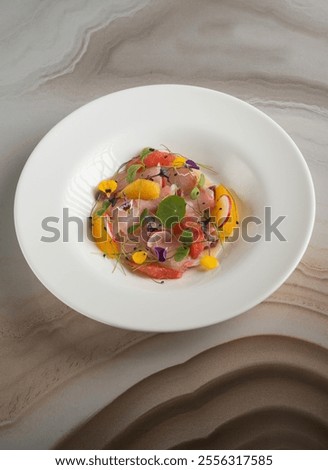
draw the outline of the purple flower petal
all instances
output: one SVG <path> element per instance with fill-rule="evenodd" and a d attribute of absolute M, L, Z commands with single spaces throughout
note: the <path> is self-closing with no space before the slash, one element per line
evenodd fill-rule
<path fill-rule="evenodd" d="M 166 259 L 167 249 L 162 247 L 154 247 L 154 250 L 157 256 L 159 262 L 164 262 Z"/>
<path fill-rule="evenodd" d="M 195 169 L 199 169 L 199 167 L 195 162 L 191 160 L 188 160 L 184 163 L 187 163 L 185 164 L 191 168 Z"/>

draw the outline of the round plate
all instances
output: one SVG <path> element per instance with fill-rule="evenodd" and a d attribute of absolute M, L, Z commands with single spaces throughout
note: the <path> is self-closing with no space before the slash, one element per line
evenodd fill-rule
<path fill-rule="evenodd" d="M 19 243 L 29 265 L 41 282 L 59 299 L 77 311 L 96 320 L 123 328 L 152 331 L 174 331 L 191 329 L 213 324 L 240 314 L 264 300 L 282 284 L 298 264 L 308 244 L 314 224 L 315 200 L 312 180 L 304 158 L 290 137 L 270 118 L 252 106 L 231 96 L 204 88 L 176 85 L 156 85 L 130 89 L 105 96 L 82 107 L 57 124 L 41 141 L 30 156 L 18 183 L 15 201 L 15 224 Z M 113 274 L 114 261 L 103 257 L 88 236 L 88 217 L 94 201 L 94 188 L 100 180 L 111 176 L 121 163 L 129 159 L 146 146 L 158 148 L 162 145 L 195 161 L 212 166 L 218 173 L 211 178 L 231 188 L 237 196 L 240 213 L 239 239 L 225 245 L 219 269 L 206 272 L 191 269 L 180 279 L 159 284 L 129 272 L 125 275 L 118 266 Z M 277 226 L 279 233 L 273 233 L 275 218 L 284 216 Z M 260 239 L 249 241 L 257 234 Z"/>

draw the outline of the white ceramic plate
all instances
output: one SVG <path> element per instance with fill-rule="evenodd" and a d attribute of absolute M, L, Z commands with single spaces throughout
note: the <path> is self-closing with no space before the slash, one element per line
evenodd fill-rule
<path fill-rule="evenodd" d="M 252 106 L 231 96 L 203 88 L 175 85 L 158 85 L 130 89 L 102 97 L 78 109 L 55 126 L 40 142 L 28 160 L 18 184 L 15 202 L 15 224 L 19 243 L 29 265 L 39 279 L 54 295 L 77 311 L 96 320 L 123 328 L 152 331 L 174 331 L 198 328 L 225 320 L 246 311 L 265 299 L 283 283 L 299 262 L 308 244 L 314 223 L 315 201 L 313 185 L 308 168 L 299 150 L 289 136 L 270 118 Z M 256 228 L 263 238 L 252 244 L 241 239 L 229 246 L 221 260 L 221 269 L 203 273 L 192 269 L 180 280 L 166 282 L 162 285 L 130 273 L 125 277 L 119 269 L 112 273 L 113 261 L 103 258 L 92 241 L 86 240 L 87 224 L 84 222 L 84 242 L 77 241 L 77 224 L 73 221 L 69 223 L 69 241 L 64 243 L 62 231 L 63 209 L 68 207 L 69 215 L 86 219 L 93 204 L 93 189 L 101 179 L 111 176 L 120 164 L 135 155 L 145 146 L 160 147 L 161 143 L 191 159 L 213 166 L 217 170 L 219 180 L 235 191 L 239 199 L 241 220 L 248 216 L 255 216 L 263 220 L 265 206 L 272 207 L 272 218 L 282 215 L 287 216 L 278 228 L 287 241 L 280 241 L 274 235 L 271 241 L 264 240 L 264 225 L 250 224 L 250 232 L 253 236 Z M 41 241 L 41 237 L 54 236 L 42 228 L 42 220 L 48 217 L 56 217 L 49 225 L 60 230 L 61 240 L 52 243 Z"/>

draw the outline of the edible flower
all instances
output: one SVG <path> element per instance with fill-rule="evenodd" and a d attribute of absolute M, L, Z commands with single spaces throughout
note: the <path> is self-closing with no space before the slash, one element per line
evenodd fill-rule
<path fill-rule="evenodd" d="M 164 262 L 166 259 L 167 249 L 162 247 L 157 247 L 158 246 L 154 247 L 154 249 L 155 252 L 159 262 Z"/>
<path fill-rule="evenodd" d="M 172 166 L 176 168 L 180 168 L 184 166 L 187 160 L 186 158 L 180 155 L 177 155 L 173 161 L 172 164 Z"/>
<path fill-rule="evenodd" d="M 217 268 L 219 265 L 219 263 L 216 257 L 208 255 L 204 255 L 200 260 L 200 263 L 203 268 L 207 270 L 211 270 Z"/>
<path fill-rule="evenodd" d="M 146 261 L 147 257 L 147 253 L 144 251 L 137 251 L 132 255 L 132 259 L 136 264 L 140 265 L 144 263 Z"/>
<path fill-rule="evenodd" d="M 107 195 L 113 193 L 117 188 L 117 182 L 114 180 L 110 179 L 108 180 L 104 180 L 98 184 L 98 190 L 107 194 Z"/>
<path fill-rule="evenodd" d="M 201 168 L 192 160 L 189 159 L 185 161 L 185 164 L 190 168 L 197 169 Z"/>

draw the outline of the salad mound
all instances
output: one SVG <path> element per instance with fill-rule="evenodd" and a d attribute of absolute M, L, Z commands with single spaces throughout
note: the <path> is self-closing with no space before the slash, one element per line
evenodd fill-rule
<path fill-rule="evenodd" d="M 112 178 L 100 182 L 97 189 L 95 206 L 92 213 L 92 234 L 95 242 L 105 257 L 114 258 L 122 268 L 126 267 L 133 271 L 150 277 L 155 280 L 174 279 L 181 278 L 186 269 L 198 267 L 203 270 L 210 270 L 219 267 L 217 255 L 225 239 L 231 236 L 234 229 L 238 223 L 238 216 L 236 204 L 230 192 L 222 185 L 215 186 L 203 173 L 201 169 L 213 170 L 181 155 L 167 151 L 162 151 L 146 147 L 140 154 L 121 166 Z"/>

